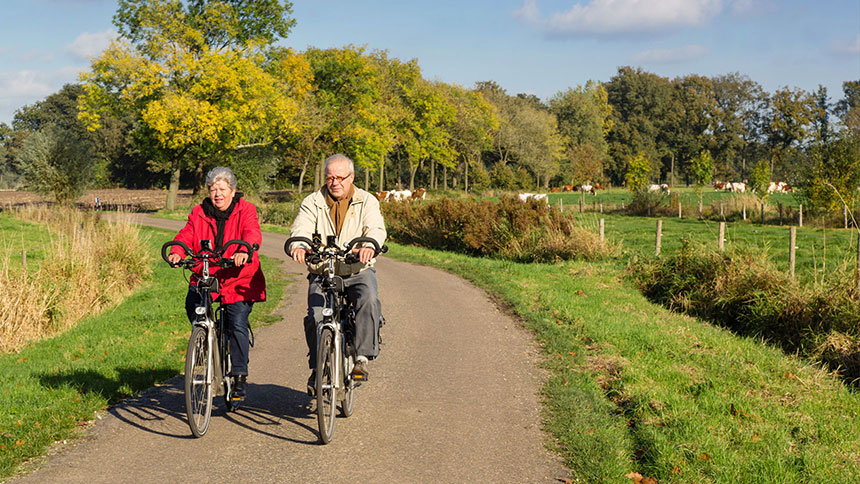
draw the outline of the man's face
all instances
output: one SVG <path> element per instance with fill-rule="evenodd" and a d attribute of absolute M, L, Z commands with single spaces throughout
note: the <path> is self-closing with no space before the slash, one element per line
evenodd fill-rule
<path fill-rule="evenodd" d="M 337 200 L 341 200 L 349 194 L 353 180 L 353 174 L 349 174 L 349 163 L 341 159 L 337 159 L 329 163 L 325 173 L 326 183 L 330 194 Z"/>
<path fill-rule="evenodd" d="M 213 204 L 218 210 L 223 211 L 227 209 L 232 202 L 235 192 L 226 181 L 219 179 L 209 187 L 209 197 Z"/>

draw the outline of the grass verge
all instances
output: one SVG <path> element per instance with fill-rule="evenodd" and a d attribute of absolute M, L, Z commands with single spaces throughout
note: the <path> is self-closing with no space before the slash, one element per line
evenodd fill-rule
<path fill-rule="evenodd" d="M 75 327 L 53 338 L 28 345 L 17 353 L 0 356 L 0 415 L 0 479 L 10 476 L 20 464 L 43 454 L 52 443 L 76 436 L 76 431 L 108 406 L 181 373 L 190 327 L 184 313 L 186 283 L 179 270 L 170 269 L 158 256 L 152 264 L 152 278 L 120 304 L 97 316 L 86 318 Z M 251 315 L 252 328 L 277 321 L 272 313 L 278 306 L 287 282 L 277 267 L 278 261 L 263 257 L 262 262 L 267 281 L 268 302 L 256 305 Z M 158 254 L 162 243 L 174 236 L 172 232 L 142 227 L 151 254 Z"/>
<path fill-rule="evenodd" d="M 432 265 L 459 275 L 503 299 L 534 333 L 541 346 L 550 375 L 543 388 L 545 427 L 576 479 L 582 482 L 631 482 L 632 471 L 667 483 L 756 483 L 791 482 L 839 483 L 860 481 L 860 397 L 842 385 L 835 376 L 751 338 L 743 338 L 699 320 L 674 313 L 647 301 L 630 283 L 623 281 L 619 263 L 520 264 L 390 244 L 392 258 Z"/>

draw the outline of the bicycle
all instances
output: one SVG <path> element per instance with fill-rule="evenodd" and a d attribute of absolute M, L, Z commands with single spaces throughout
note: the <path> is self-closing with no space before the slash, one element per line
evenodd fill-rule
<path fill-rule="evenodd" d="M 214 251 L 210 240 L 202 240 L 200 253 L 195 253 L 182 241 L 169 241 L 162 246 L 162 258 L 173 267 L 181 267 L 190 270 L 202 264 L 201 276 L 198 280 L 195 288 L 200 296 L 200 303 L 195 309 L 195 319 L 192 323 L 192 330 L 187 348 L 184 385 L 187 420 L 193 435 L 199 438 L 206 434 L 210 422 L 214 396 L 223 396 L 228 411 L 235 411 L 238 407 L 241 399 L 233 394 L 233 377 L 229 376 L 231 370 L 229 336 L 224 329 L 223 308 L 220 304 L 214 309 L 211 294 L 219 292 L 219 280 L 210 274 L 209 269 L 210 265 L 226 268 L 234 266 L 233 261 L 222 256 L 231 245 L 240 245 L 248 251 L 250 263 L 254 252 L 258 247 L 256 243 L 253 247 L 243 240 L 231 240 L 225 243 L 221 251 Z M 168 259 L 169 249 L 173 246 L 181 246 L 187 258 L 172 265 Z"/>
<path fill-rule="evenodd" d="M 303 242 L 312 250 L 305 261 L 310 264 L 323 264 L 323 278 L 321 284 L 326 300 L 322 311 L 323 319 L 316 324 L 316 380 L 314 386 L 320 436 L 323 443 L 328 444 L 333 439 L 336 413 L 336 403 L 340 402 L 341 415 L 346 418 L 353 414 L 355 402 L 355 389 L 362 383 L 351 374 L 356 356 L 353 341 L 355 330 L 355 309 L 347 297 L 342 277 L 335 275 L 335 267 L 338 262 L 349 264 L 358 263 L 358 255 L 350 251 L 356 244 L 371 243 L 374 249 L 374 257 L 389 250 L 386 245 L 380 247 L 376 240 L 368 237 L 359 237 L 352 240 L 342 250 L 337 246 L 335 236 L 328 236 L 325 247 L 316 233 L 312 241 L 305 237 L 291 237 L 285 242 L 284 249 L 289 256 L 289 246 L 296 242 Z"/>

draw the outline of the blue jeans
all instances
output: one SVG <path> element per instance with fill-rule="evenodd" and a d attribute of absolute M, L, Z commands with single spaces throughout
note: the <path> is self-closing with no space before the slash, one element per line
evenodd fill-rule
<path fill-rule="evenodd" d="M 249 329 L 249 318 L 254 302 L 240 301 L 232 304 L 223 304 L 224 329 L 229 337 L 230 344 L 231 372 L 232 376 L 248 375 L 249 351 L 250 346 Z M 186 298 L 185 304 L 186 312 L 190 322 L 196 320 L 195 308 L 202 300 L 195 288 L 189 288 Z"/>

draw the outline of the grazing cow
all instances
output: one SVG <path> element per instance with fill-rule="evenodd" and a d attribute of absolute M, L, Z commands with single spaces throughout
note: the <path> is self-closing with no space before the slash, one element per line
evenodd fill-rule
<path fill-rule="evenodd" d="M 424 188 L 420 188 L 413 192 L 411 196 L 411 200 L 425 200 L 426 195 L 426 191 Z"/>
<path fill-rule="evenodd" d="M 786 183 L 781 181 L 779 182 L 770 182 L 768 189 L 768 193 L 772 193 L 776 192 L 781 193 L 785 193 L 792 192 L 793 188 Z"/>
<path fill-rule="evenodd" d="M 596 196 L 596 192 L 593 185 L 589 184 L 582 184 L 580 188 L 583 192 L 588 192 Z"/>
<path fill-rule="evenodd" d="M 661 193 L 670 194 L 670 188 L 668 184 L 662 184 L 661 183 L 660 188 Z"/>
<path fill-rule="evenodd" d="M 386 201 L 388 200 L 390 195 L 389 192 L 385 191 L 380 191 L 382 192 L 377 192 L 373 195 L 380 201 Z"/>
<path fill-rule="evenodd" d="M 561 187 L 551 187 L 550 190 L 551 193 L 556 193 L 561 191 Z"/>
<path fill-rule="evenodd" d="M 657 184 L 650 184 L 648 187 L 648 192 L 660 192 L 661 188 L 661 186 Z"/>
<path fill-rule="evenodd" d="M 597 190 L 604 190 L 605 188 L 604 186 L 599 183 L 595 183 L 594 185 L 594 189 Z"/>
<path fill-rule="evenodd" d="M 727 184 L 727 190 L 731 191 L 732 192 L 739 192 L 743 193 L 746 191 L 746 187 L 745 183 L 741 182 L 730 182 L 728 183 Z"/>
<path fill-rule="evenodd" d="M 390 192 L 390 200 L 395 201 L 403 201 L 411 199 L 412 192 L 407 189 L 403 190 L 394 190 Z"/>
<path fill-rule="evenodd" d="M 573 185 L 564 185 L 563 187 L 563 191 L 566 192 L 578 191 L 578 187 Z"/>
<path fill-rule="evenodd" d="M 548 204 L 548 198 L 547 194 L 519 193 L 518 198 L 520 202 L 525 202 L 531 199 L 539 201 L 541 200 Z"/>
<path fill-rule="evenodd" d="M 720 190 L 724 190 L 727 183 L 723 182 L 716 181 L 715 183 L 714 181 L 714 189 L 718 191 Z"/>

